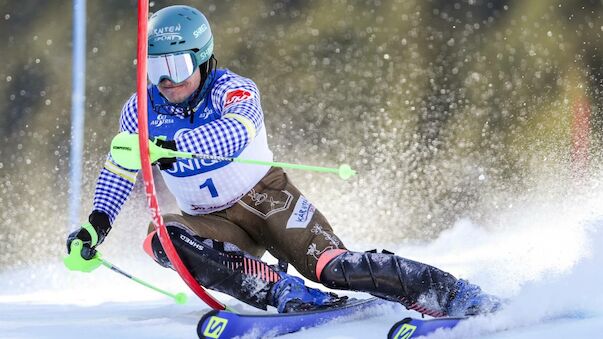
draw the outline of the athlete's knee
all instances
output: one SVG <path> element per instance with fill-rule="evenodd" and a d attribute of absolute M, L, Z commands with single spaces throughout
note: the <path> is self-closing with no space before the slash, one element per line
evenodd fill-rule
<path fill-rule="evenodd" d="M 162 266 L 168 267 L 169 261 L 166 264 L 163 260 L 159 260 L 159 252 L 163 252 L 163 248 L 160 242 L 158 245 L 159 239 L 157 236 L 157 231 L 153 230 L 147 236 L 144 240 L 142 247 L 144 249 L 145 253 L 149 255 L 154 260 Z"/>
<path fill-rule="evenodd" d="M 341 255 L 346 252 L 347 252 L 347 250 L 341 249 L 333 249 L 325 252 L 320 256 L 317 262 L 316 269 L 316 278 L 320 281 L 322 282 L 323 280 L 321 276 L 326 266 L 337 257 Z"/>
<path fill-rule="evenodd" d="M 154 222 L 150 222 L 148 226 L 147 236 L 143 243 L 143 248 L 146 253 L 157 262 L 161 265 L 165 267 L 171 267 L 170 261 L 167 257 L 159 240 L 157 233 L 157 229 Z M 162 216 L 162 218 L 167 226 L 168 222 L 178 216 L 174 214 L 166 214 Z"/>
<path fill-rule="evenodd" d="M 169 236 L 175 250 L 181 255 L 187 245 L 194 246 L 199 250 L 203 247 L 202 243 L 205 239 L 201 238 L 185 226 L 178 223 L 166 223 L 166 232 Z M 158 232 L 152 224 L 153 229 L 149 229 L 149 233 L 145 239 L 143 245 L 144 251 L 154 260 L 162 266 L 170 268 L 173 268 L 171 263 L 167 255 L 159 238 Z"/>
<path fill-rule="evenodd" d="M 325 286 L 332 288 L 346 288 L 345 283 L 345 277 L 340 269 L 340 262 L 342 257 L 346 256 L 349 251 L 345 249 L 333 249 L 325 252 L 319 257 L 316 266 L 316 279 Z"/>
<path fill-rule="evenodd" d="M 152 230 L 147 236 L 144 241 L 143 246 L 144 251 L 154 260 L 162 266 L 168 268 L 173 268 L 169 259 L 163 247 L 159 238 L 157 230 Z"/>

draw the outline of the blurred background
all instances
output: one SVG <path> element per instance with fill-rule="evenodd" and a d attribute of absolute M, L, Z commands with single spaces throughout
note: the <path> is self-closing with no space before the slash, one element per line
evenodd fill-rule
<path fill-rule="evenodd" d="M 276 160 L 326 166 L 348 163 L 361 174 L 346 183 L 331 175 L 288 171 L 294 183 L 325 214 L 345 243 L 395 244 L 433 238 L 459 220 L 468 218 L 487 228 L 505 227 L 500 212 L 521 204 L 536 190 L 545 205 L 548 196 L 562 196 L 569 191 L 602 189 L 584 184 L 584 178 L 600 175 L 603 116 L 603 1 L 599 0 L 514 0 L 403 0 L 255 1 L 151 1 L 151 12 L 175 3 L 195 6 L 208 16 L 215 39 L 215 54 L 219 65 L 254 80 L 260 89 L 268 134 Z M 69 227 L 68 216 L 72 46 L 72 1 L 0 0 L 0 270 L 62 256 Z M 136 87 L 136 0 L 88 1 L 85 141 L 81 221 L 85 220 L 91 209 L 94 185 L 113 136 L 117 133 L 120 109 Z M 140 252 L 149 219 L 140 179 L 129 201 L 125 205 L 104 248 L 107 253 L 128 256 Z M 176 212 L 175 203 L 156 175 L 162 212 Z"/>

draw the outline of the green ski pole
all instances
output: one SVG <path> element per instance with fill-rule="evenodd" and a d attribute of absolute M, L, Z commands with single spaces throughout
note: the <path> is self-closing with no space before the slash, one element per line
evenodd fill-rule
<path fill-rule="evenodd" d="M 174 299 L 176 303 L 181 304 L 185 304 L 187 301 L 187 295 L 182 292 L 174 294 L 166 291 L 150 284 L 144 281 L 125 272 L 104 259 L 99 258 L 98 260 L 100 260 L 102 265 L 110 269 L 115 272 L 120 274 L 140 284 L 158 292 Z"/>
<path fill-rule="evenodd" d="M 102 265 L 144 286 L 174 299 L 176 303 L 183 304 L 187 302 L 187 298 L 186 294 L 181 292 L 176 294 L 171 293 L 150 284 L 121 270 L 109 262 L 101 258 L 102 257 L 101 253 L 97 251 L 93 258 L 86 260 L 81 255 L 81 251 L 83 244 L 81 240 L 77 239 L 71 243 L 71 250 L 68 256 L 63 259 L 65 266 L 69 269 L 75 271 L 90 272 Z"/>
<path fill-rule="evenodd" d="M 221 161 L 228 161 L 249 164 L 270 166 L 311 171 L 327 173 L 337 173 L 341 179 L 346 180 L 355 175 L 356 171 L 352 169 L 349 165 L 343 164 L 336 168 L 296 164 L 281 162 L 274 162 L 250 159 L 222 157 L 213 155 L 174 151 L 160 147 L 153 143 L 149 143 L 149 150 L 151 162 L 153 163 L 162 158 L 171 158 L 175 157 L 182 158 L 188 158 L 205 159 Z M 138 136 L 137 134 L 130 134 L 127 132 L 121 132 L 112 140 L 111 147 L 111 157 L 122 167 L 134 170 L 141 169 L 139 153 L 140 155 Z"/>

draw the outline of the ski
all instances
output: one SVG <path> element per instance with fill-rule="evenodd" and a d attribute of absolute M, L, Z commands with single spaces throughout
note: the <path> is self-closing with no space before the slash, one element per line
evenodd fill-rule
<path fill-rule="evenodd" d="M 384 300 L 377 298 L 371 298 L 360 300 L 353 300 L 344 305 L 332 308 L 322 310 L 305 312 L 274 314 L 238 314 L 222 310 L 213 310 L 205 314 L 200 320 L 197 327 L 197 331 L 199 338 L 209 338 L 213 339 L 226 338 L 241 337 L 246 335 L 255 338 L 273 337 L 295 332 L 308 328 L 319 326 L 338 318 L 343 317 L 352 316 L 366 309 L 386 303 Z"/>
<path fill-rule="evenodd" d="M 434 332 L 439 329 L 452 329 L 467 317 L 447 317 L 428 319 L 417 319 L 408 317 L 400 321 L 393 325 L 388 333 L 388 339 L 407 339 L 425 336 Z"/>

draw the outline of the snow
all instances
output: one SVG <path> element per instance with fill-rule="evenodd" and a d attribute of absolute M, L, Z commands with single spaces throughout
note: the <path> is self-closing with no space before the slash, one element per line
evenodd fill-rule
<path fill-rule="evenodd" d="M 585 198 L 559 202 L 527 203 L 500 213 L 499 217 L 506 227 L 485 227 L 470 220 L 461 220 L 431 242 L 392 247 L 397 254 L 434 265 L 480 285 L 487 291 L 508 299 L 506 307 L 496 315 L 472 319 L 452 330 L 435 333 L 429 338 L 598 338 L 603 331 L 603 274 L 600 269 L 603 258 L 603 233 L 602 200 L 598 193 Z M 191 294 L 189 304 L 180 305 L 103 267 L 89 274 L 65 271 L 57 253 L 56 261 L 49 265 L 2 271 L 0 278 L 0 338 L 59 338 L 84 336 L 90 338 L 194 338 L 197 320 L 209 309 Z M 354 320 L 335 322 L 327 326 L 290 334 L 285 338 L 384 338 L 391 325 L 405 316 L 419 316 L 398 306 L 384 309 L 376 317 L 374 311 Z M 175 274 L 151 262 L 142 254 L 122 263 L 105 258 L 125 271 L 171 292 L 187 291 L 186 287 Z M 251 308 L 223 294 L 215 294 L 234 309 L 257 312 Z M 374 248 L 376 244 L 356 244 L 358 248 Z"/>

